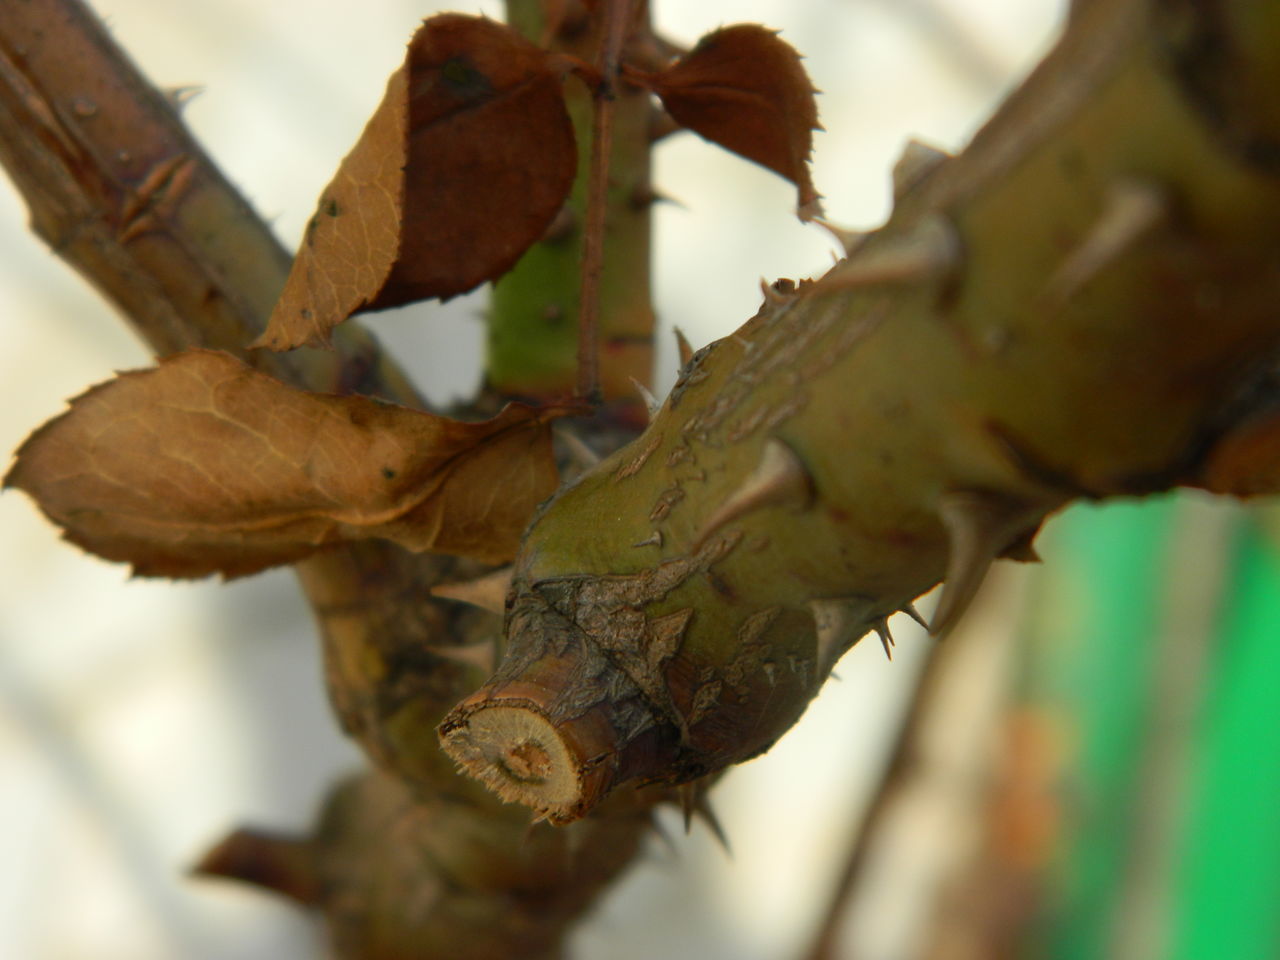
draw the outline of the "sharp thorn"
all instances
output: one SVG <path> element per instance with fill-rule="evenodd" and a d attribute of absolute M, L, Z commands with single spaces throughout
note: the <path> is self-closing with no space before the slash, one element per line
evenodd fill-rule
<path fill-rule="evenodd" d="M 776 305 L 785 303 L 794 298 L 796 291 L 796 285 L 794 281 L 788 278 L 780 278 L 770 283 L 762 277 L 760 281 L 760 288 L 765 302 Z"/>
<path fill-rule="evenodd" d="M 1025 523 L 1027 511 L 1024 506 L 994 494 L 971 491 L 956 491 L 944 495 L 939 502 L 938 512 L 948 536 L 949 551 L 944 588 L 929 632 L 940 638 L 953 628 L 975 597 L 993 561 L 1005 548 Z"/>
<path fill-rule="evenodd" d="M 659 402 L 645 385 L 633 377 L 629 378 L 642 399 L 651 419 L 656 415 L 661 406 Z"/>
<path fill-rule="evenodd" d="M 867 631 L 867 622 L 873 603 L 870 598 L 856 596 L 845 598 L 811 600 L 808 605 L 815 624 L 816 646 L 815 658 L 817 679 L 821 680 L 826 677 L 839 659 Z"/>
<path fill-rule="evenodd" d="M 726 832 L 706 797 L 704 792 L 699 801 L 696 810 L 697 815 L 710 830 L 727 855 L 732 856 L 732 849 Z"/>
<path fill-rule="evenodd" d="M 166 88 L 162 91 L 169 104 L 176 112 L 180 112 L 192 101 L 204 92 L 205 86 L 198 84 L 188 84 Z"/>
<path fill-rule="evenodd" d="M 241 828 L 233 832 L 206 853 L 190 872 L 196 876 L 222 877 L 252 884 L 285 895 L 305 906 L 316 906 L 322 903 L 324 892 L 316 850 L 310 840 L 268 833 L 252 829 Z"/>
<path fill-rule="evenodd" d="M 581 471 L 586 471 L 597 465 L 601 460 L 600 455 L 595 451 L 575 432 L 571 429 L 556 429 L 555 435 L 563 444 L 574 465 Z"/>
<path fill-rule="evenodd" d="M 690 781 L 679 785 L 678 790 L 685 834 L 688 835 L 691 829 L 692 821 L 695 812 L 697 801 L 697 789 L 696 782 Z"/>
<path fill-rule="evenodd" d="M 431 588 L 430 592 L 432 596 L 453 600 L 469 604 L 499 615 L 504 613 L 506 596 L 512 583 L 513 568 L 509 566 L 493 571 L 473 580 L 439 585 Z"/>
<path fill-rule="evenodd" d="M 810 218 L 810 222 L 822 228 L 835 238 L 842 249 L 844 256 L 847 256 L 860 247 L 871 234 L 865 231 L 858 231 L 836 225 L 822 216 Z"/>
<path fill-rule="evenodd" d="M 892 170 L 893 197 L 896 203 L 902 199 L 951 157 L 949 153 L 936 147 L 913 138 L 908 141 Z"/>
<path fill-rule="evenodd" d="M 786 443 L 774 436 L 765 441 L 759 465 L 704 523 L 692 546 L 694 552 L 701 548 L 714 533 L 726 524 L 758 509 L 790 502 L 803 506 L 808 504 L 814 494 L 812 480 L 799 458 Z"/>
<path fill-rule="evenodd" d="M 726 853 L 732 853 L 727 835 L 707 799 L 707 790 L 705 782 L 696 780 L 679 785 L 678 790 L 686 835 L 690 832 L 693 819 L 697 817 L 709 828 Z"/>
<path fill-rule="evenodd" d="M 655 834 L 673 856 L 678 857 L 679 851 L 672 836 L 655 813 L 650 812 L 649 823 Z"/>
<path fill-rule="evenodd" d="M 646 539 L 632 544 L 632 548 L 637 548 L 649 546 L 656 546 L 660 548 L 663 544 L 663 536 L 660 530 L 654 530 L 652 534 Z"/>
<path fill-rule="evenodd" d="M 920 626 L 928 631 L 929 625 L 912 602 L 907 602 L 899 610 L 907 615 Z"/>
<path fill-rule="evenodd" d="M 942 281 L 954 272 L 960 260 L 960 244 L 954 228 L 944 216 L 934 214 L 921 220 L 910 232 L 859 252 L 832 270 L 814 285 L 814 292 L 826 293 L 876 286 L 902 284 L 906 285 Z"/>
<path fill-rule="evenodd" d="M 682 370 L 688 365 L 694 355 L 694 351 L 689 342 L 679 327 L 675 327 L 673 330 L 677 345 L 679 360 L 679 369 Z"/>
<path fill-rule="evenodd" d="M 1079 243 L 1059 266 L 1046 285 L 1040 298 L 1049 310 L 1058 309 L 1103 269 L 1122 255 L 1168 216 L 1169 202 L 1166 193 L 1156 185 L 1141 180 L 1125 179 L 1112 184 L 1108 190 L 1100 213 Z"/>
<path fill-rule="evenodd" d="M 893 658 L 892 653 L 895 642 L 888 628 L 887 619 L 881 618 L 872 624 L 872 626 L 879 638 L 887 658 L 891 663 Z"/>
<path fill-rule="evenodd" d="M 424 648 L 432 653 L 445 659 L 481 670 L 486 676 L 492 674 L 496 666 L 497 644 L 493 639 L 462 645 L 428 645 Z"/>

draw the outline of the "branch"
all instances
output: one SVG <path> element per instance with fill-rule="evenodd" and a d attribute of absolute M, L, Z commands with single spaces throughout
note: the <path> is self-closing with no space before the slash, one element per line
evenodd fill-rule
<path fill-rule="evenodd" d="M 557 498 L 526 534 L 507 613 L 508 652 L 493 681 L 458 705 L 441 726 L 446 746 L 476 777 L 555 820 L 571 822 L 621 782 L 689 779 L 762 753 L 797 719 L 845 649 L 941 580 L 948 582 L 931 629 L 941 635 L 956 623 L 997 557 L 1029 558 L 1031 538 L 1046 517 L 1073 499 L 1142 495 L 1204 480 L 1219 442 L 1275 396 L 1270 375 L 1280 354 L 1280 275 L 1271 267 L 1280 252 L 1280 121 L 1269 92 L 1280 68 L 1280 10 L 1260 0 L 1204 5 L 1123 0 L 1081 6 L 1062 42 L 960 156 L 941 165 L 902 198 L 888 223 L 818 282 L 770 295 L 755 318 L 691 362 L 646 433 Z M 503 771 L 511 750 L 548 757 L 545 783 L 519 783 Z"/>
<path fill-rule="evenodd" d="M 344 727 L 379 764 L 413 786 L 369 774 L 364 787 L 338 790 L 314 842 L 248 845 L 270 858 L 288 848 L 287 861 L 216 863 L 211 871 L 263 882 L 322 907 L 344 957 L 482 957 L 519 954 L 524 944 L 542 943 L 549 952 L 607 882 L 625 867 L 648 825 L 648 808 L 662 796 L 651 790 L 645 803 L 630 796 L 589 828 L 594 852 L 574 847 L 566 833 L 546 831 L 526 847 L 527 815 L 501 805 L 460 778 L 429 735 L 445 708 L 482 674 L 459 653 L 495 627 L 486 614 L 429 597 L 433 585 L 477 572 L 449 558 L 411 555 L 384 543 L 333 550 L 297 568 L 323 629 L 329 690 Z M 276 377 L 318 392 L 367 392 L 414 406 L 419 400 L 401 372 L 354 322 L 334 334 L 334 350 L 245 351 L 262 329 L 288 270 L 289 256 L 184 129 L 168 101 L 142 78 L 94 18 L 76 0 L 29 0 L 0 4 L 0 158 L 28 202 L 35 232 L 111 301 L 155 352 L 164 354 L 199 346 L 228 350 Z M 389 810 L 403 816 L 410 845 L 364 842 Z M 313 876 L 299 851 L 319 845 L 323 869 Z"/>

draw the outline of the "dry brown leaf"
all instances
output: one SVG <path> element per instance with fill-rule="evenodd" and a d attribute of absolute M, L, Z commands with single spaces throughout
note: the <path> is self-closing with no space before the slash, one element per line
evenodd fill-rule
<path fill-rule="evenodd" d="M 298 560 L 329 544 L 368 538 L 390 539 L 408 548 L 463 555 L 494 563 L 510 560 L 535 506 L 553 492 L 557 482 L 548 421 L 560 412 L 510 404 L 491 420 L 470 424 L 358 396 L 333 396 L 300 391 L 254 370 L 228 354 L 199 350 L 171 356 L 154 369 L 124 373 L 74 399 L 68 412 L 44 425 L 25 442 L 5 483 L 28 492 L 71 541 L 104 558 L 131 563 L 138 574 L 171 577 L 238 576 Z"/>
<path fill-rule="evenodd" d="M 813 131 L 819 128 L 815 92 L 796 51 L 770 30 L 756 24 L 739 24 L 704 35 L 695 48 L 664 71 L 652 75 L 631 71 L 628 75 L 657 93 L 670 115 L 681 125 L 721 146 L 779 173 L 797 185 L 800 217 L 807 220 L 820 214 L 819 196 L 812 183 L 808 167 Z"/>
<path fill-rule="evenodd" d="M 1196 485 L 1218 494 L 1244 497 L 1280 494 L 1280 410 L 1266 409 L 1247 419 L 1225 435 L 1210 451 Z"/>
<path fill-rule="evenodd" d="M 326 343 L 332 328 L 358 310 L 386 308 L 429 297 L 449 298 L 505 273 L 544 232 L 564 203 L 576 173 L 577 148 L 561 90 L 560 62 L 499 22 L 457 14 L 443 14 L 425 21 L 410 43 L 404 65 L 390 79 L 384 99 L 320 199 L 282 295 L 257 346 L 281 350 L 309 343 Z"/>

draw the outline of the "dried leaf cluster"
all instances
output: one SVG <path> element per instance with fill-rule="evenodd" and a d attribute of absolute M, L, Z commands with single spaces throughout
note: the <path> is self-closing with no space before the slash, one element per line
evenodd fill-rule
<path fill-rule="evenodd" d="M 509 561 L 535 506 L 557 487 L 548 424 L 571 408 L 509 405 L 488 422 L 469 423 L 358 397 L 300 392 L 224 353 L 191 350 L 92 388 L 27 440 L 5 482 L 28 492 L 71 542 L 108 559 L 130 563 L 137 574 L 173 577 L 240 576 L 300 560 L 330 545 L 368 538 L 491 562 Z M 567 76 L 597 87 L 602 75 L 591 65 L 542 49 L 500 22 L 445 13 L 423 22 L 364 132 L 323 193 L 267 330 L 249 347 L 281 350 L 328 341 L 333 328 L 353 314 L 428 298 L 447 299 L 503 275 L 543 235 L 566 201 L 577 175 L 578 145 L 561 88 Z M 817 122 L 811 87 L 794 51 L 762 26 L 737 26 L 714 32 L 688 54 L 662 67 L 622 62 L 624 80 L 653 91 L 679 124 L 796 182 L 802 214 L 812 214 L 818 201 L 805 166 Z"/>

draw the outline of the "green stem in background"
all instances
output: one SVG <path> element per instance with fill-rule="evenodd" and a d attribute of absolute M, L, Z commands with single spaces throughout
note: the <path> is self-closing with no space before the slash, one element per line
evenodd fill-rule
<path fill-rule="evenodd" d="M 494 288 L 488 330 L 487 380 L 500 394 L 559 399 L 577 392 L 579 360 L 579 301 L 592 155 L 592 118 L 597 98 L 582 83 L 568 79 L 564 90 L 579 142 L 579 174 L 566 208 L 547 233 Z M 603 219 L 607 225 L 599 282 L 600 389 L 604 402 L 617 405 L 634 421 L 643 422 L 643 405 L 637 401 L 632 379 L 648 386 L 652 379 L 654 318 L 650 287 L 650 155 L 653 106 L 647 93 L 620 83 L 613 102 L 612 145 Z M 580 5 L 572 2 L 562 20 L 553 21 L 544 0 L 508 0 L 508 22 L 538 43 L 550 39 L 550 48 L 592 63 L 596 59 L 597 37 Z"/>

